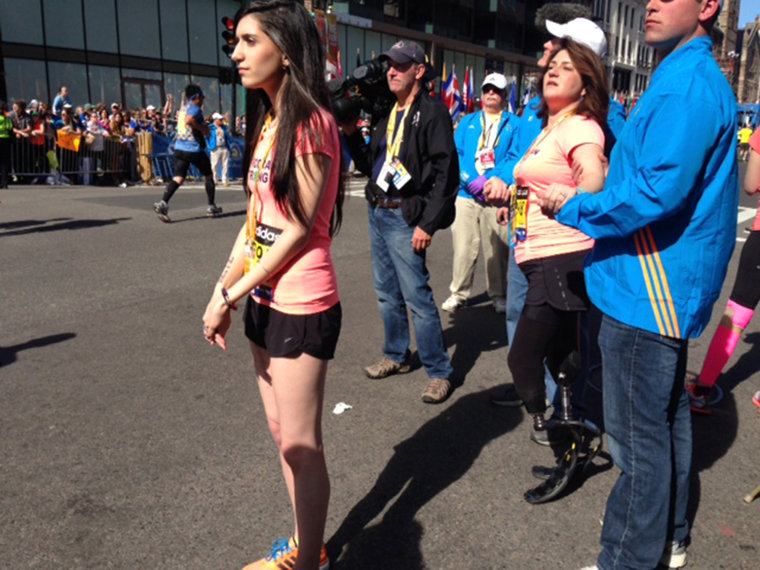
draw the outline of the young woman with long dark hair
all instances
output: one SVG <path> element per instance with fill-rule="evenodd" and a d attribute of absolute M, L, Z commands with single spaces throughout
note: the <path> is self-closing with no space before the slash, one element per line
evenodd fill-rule
<path fill-rule="evenodd" d="M 245 297 L 245 330 L 250 342 L 260 392 L 271 433 L 276 443 L 295 518 L 293 536 L 276 540 L 269 555 L 245 568 L 263 568 L 326 569 L 329 564 L 323 541 L 329 494 L 329 484 L 322 444 L 321 421 L 327 361 L 333 357 L 342 319 L 336 280 L 330 253 L 331 238 L 340 223 L 342 198 L 339 139 L 324 78 L 324 58 L 316 26 L 307 10 L 297 1 L 265 0 L 247 3 L 236 15 L 236 35 L 238 42 L 232 56 L 247 92 L 245 169 L 247 173 L 248 212 L 203 318 L 205 339 L 226 349 L 225 335 L 230 325 L 230 311 Z"/>

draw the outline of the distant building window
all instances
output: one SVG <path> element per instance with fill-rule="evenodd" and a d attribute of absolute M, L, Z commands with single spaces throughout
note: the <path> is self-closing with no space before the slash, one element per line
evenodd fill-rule
<path fill-rule="evenodd" d="M 383 11 L 384 15 L 396 18 L 401 18 L 401 0 L 383 0 Z"/>

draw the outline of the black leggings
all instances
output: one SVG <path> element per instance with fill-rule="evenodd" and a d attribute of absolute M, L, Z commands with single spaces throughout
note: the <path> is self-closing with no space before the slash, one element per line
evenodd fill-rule
<path fill-rule="evenodd" d="M 750 309 L 754 309 L 760 301 L 760 231 L 751 231 L 741 251 L 738 269 L 730 299 L 736 303 Z"/>
<path fill-rule="evenodd" d="M 525 404 L 527 411 L 532 414 L 544 413 L 546 409 L 546 393 L 544 379 L 544 361 L 546 360 L 551 372 L 555 372 L 564 359 L 573 351 L 578 349 L 578 332 L 580 311 L 565 311 L 557 309 L 546 303 L 539 305 L 526 305 L 518 321 L 513 341 L 508 356 L 508 363 L 518 394 Z"/>

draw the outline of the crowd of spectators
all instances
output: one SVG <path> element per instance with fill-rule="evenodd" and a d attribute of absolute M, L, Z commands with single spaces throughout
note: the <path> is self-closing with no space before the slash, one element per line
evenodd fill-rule
<path fill-rule="evenodd" d="M 135 142 L 139 133 L 144 132 L 173 139 L 176 123 L 174 98 L 170 93 L 161 109 L 151 104 L 141 108 L 126 109 L 119 102 L 75 105 L 67 88 L 63 85 L 56 95 L 52 105 L 44 101 L 19 99 L 12 102 L 12 109 L 7 115 L 13 125 L 10 156 L 8 168 L 10 182 L 19 184 L 54 183 L 93 183 L 108 184 L 131 183 L 138 179 Z M 245 131 L 245 123 L 238 118 L 235 122 L 234 135 Z M 228 112 L 222 120 L 225 125 L 230 125 L 230 117 Z"/>

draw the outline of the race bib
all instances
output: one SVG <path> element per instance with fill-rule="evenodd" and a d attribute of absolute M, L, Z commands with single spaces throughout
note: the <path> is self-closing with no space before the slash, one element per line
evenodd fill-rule
<path fill-rule="evenodd" d="M 184 107 L 178 114 L 177 119 L 176 130 L 177 134 L 184 137 L 188 134 L 188 129 L 186 123 L 187 112 Z"/>
<path fill-rule="evenodd" d="M 512 190 L 510 198 L 510 240 L 513 245 L 526 240 L 528 235 L 527 216 L 529 193 L 529 186 L 512 186 Z"/>
<path fill-rule="evenodd" d="M 256 227 L 255 231 L 256 235 L 254 239 L 247 238 L 245 248 L 244 273 L 248 273 L 253 267 L 260 262 L 263 257 L 274 244 L 282 233 L 281 229 L 259 223 Z M 270 279 L 258 285 L 253 291 L 253 295 L 265 300 L 272 301 L 273 297 L 273 291 L 276 281 L 275 279 Z"/>

